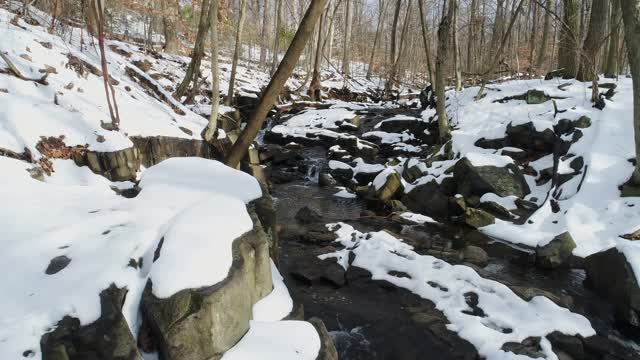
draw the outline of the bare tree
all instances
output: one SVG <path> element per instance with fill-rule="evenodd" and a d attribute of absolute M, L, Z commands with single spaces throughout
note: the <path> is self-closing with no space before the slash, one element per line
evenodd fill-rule
<path fill-rule="evenodd" d="M 93 24 L 95 33 L 97 35 L 101 58 L 101 67 L 105 93 L 111 120 L 111 123 L 103 123 L 102 127 L 108 130 L 118 130 L 120 123 L 119 113 L 114 89 L 111 83 L 108 69 L 108 65 L 106 57 L 104 25 L 105 21 L 104 14 L 104 7 L 103 0 L 91 0 L 89 4 L 90 16 L 93 19 L 87 24 Z"/>
<path fill-rule="evenodd" d="M 579 28 L 578 24 L 580 19 L 578 0 L 564 0 L 564 4 L 562 24 L 560 28 L 560 38 L 558 58 L 558 63 L 560 68 L 564 69 L 564 77 L 569 78 L 574 78 L 578 70 L 578 44 Z"/>
<path fill-rule="evenodd" d="M 458 17 L 459 7 L 458 0 L 452 0 L 454 12 L 453 16 L 452 27 L 452 34 L 454 57 L 454 65 L 456 84 L 456 91 L 462 91 L 462 78 L 460 62 L 460 51 L 458 37 L 457 33 L 458 23 Z"/>
<path fill-rule="evenodd" d="M 607 12 L 608 0 L 593 0 L 591 13 L 587 35 L 582 51 L 582 60 L 576 78 L 581 81 L 593 81 L 597 79 L 597 71 L 598 55 L 605 39 L 605 33 L 607 17 L 602 15 Z M 597 95 L 597 91 L 594 93 Z"/>
<path fill-rule="evenodd" d="M 211 0 L 211 10 L 213 14 L 210 25 L 211 61 L 212 83 L 211 112 L 208 124 L 203 132 L 203 139 L 210 144 L 214 144 L 215 142 L 218 131 L 217 127 L 220 103 L 219 75 L 218 52 L 218 16 L 217 18 L 219 2 L 218 0 Z"/>
<path fill-rule="evenodd" d="M 427 20 L 425 19 L 424 0 L 418 0 L 419 8 L 419 13 L 421 22 L 421 26 L 423 43 L 424 50 L 427 63 L 427 68 L 429 77 L 429 81 L 433 84 L 434 80 L 434 75 L 431 60 L 430 48 L 428 38 L 428 33 Z"/>
<path fill-rule="evenodd" d="M 260 37 L 260 67 L 265 69 L 267 57 L 268 40 L 267 36 L 269 29 L 269 0 L 262 0 L 263 6 L 263 15 L 261 32 Z M 258 0 L 258 5 L 260 2 Z"/>
<path fill-rule="evenodd" d="M 351 32 L 352 22 L 352 16 L 351 1 L 346 0 L 345 3 L 345 29 L 343 47 L 342 74 L 345 78 L 349 77 L 350 73 L 350 54 L 352 50 L 350 47 Z"/>
<path fill-rule="evenodd" d="M 625 37 L 628 54 L 629 66 L 631 71 L 633 84 L 634 108 L 634 130 L 635 136 L 636 158 L 635 169 L 631 178 L 630 185 L 640 186 L 640 0 L 622 0 L 621 2 L 625 31 Z"/>
<path fill-rule="evenodd" d="M 374 42 L 372 47 L 370 56 L 366 75 L 366 79 L 371 79 L 373 68 L 374 63 L 375 55 L 384 23 L 384 18 L 386 7 L 385 0 L 378 0 L 378 18 Z"/>
<path fill-rule="evenodd" d="M 438 29 L 438 49 L 436 59 L 435 79 L 436 85 L 436 110 L 438 119 L 439 139 L 442 145 L 451 138 L 448 117 L 446 112 L 445 81 L 445 71 L 446 65 L 450 58 L 451 25 L 454 15 L 454 11 L 455 5 L 450 1 L 445 0 L 443 8 L 443 16 Z M 448 9 L 445 13 L 444 6 L 448 5 Z"/>
<path fill-rule="evenodd" d="M 546 5 L 547 11 L 545 11 L 542 39 L 538 56 L 535 63 L 535 67 L 538 68 L 542 67 L 545 57 L 548 56 L 547 47 L 551 25 L 551 10 L 554 5 L 554 0 L 546 0 Z"/>
<path fill-rule="evenodd" d="M 175 0 L 160 0 L 165 42 L 163 50 L 168 53 L 176 53 L 179 51 L 180 45 L 179 39 L 177 34 L 178 10 L 178 2 Z"/>
<path fill-rule="evenodd" d="M 276 0 L 276 4 L 275 9 L 276 13 L 275 15 L 276 19 L 274 23 L 274 35 L 272 53 L 271 74 L 273 75 L 277 69 L 279 48 L 280 42 L 280 33 L 282 25 L 282 4 L 284 0 Z"/>
<path fill-rule="evenodd" d="M 317 39 L 317 43 L 315 56 L 312 79 L 309 88 L 309 94 L 312 101 L 321 101 L 321 87 L 320 70 L 320 66 L 322 61 L 323 47 L 323 29 L 324 23 L 326 19 L 326 11 L 323 11 L 318 26 Z"/>
<path fill-rule="evenodd" d="M 225 105 L 230 106 L 234 93 L 234 88 L 238 62 L 240 54 L 242 50 L 242 38 L 243 26 L 245 18 L 246 10 L 246 0 L 240 0 L 240 8 L 239 17 L 236 29 L 235 41 L 235 45 L 233 57 L 232 62 L 232 70 L 230 76 L 228 91 L 227 96 L 225 100 Z"/>
<path fill-rule="evenodd" d="M 607 54 L 605 69 L 605 77 L 612 78 L 617 77 L 619 71 L 618 60 L 619 58 L 618 53 L 620 46 L 620 26 L 622 18 L 620 0 L 611 0 L 611 9 L 610 26 L 611 36 L 609 42 L 609 46 Z"/>
<path fill-rule="evenodd" d="M 274 105 L 280 92 L 294 69 L 307 42 L 313 33 L 315 25 L 321 15 L 326 4 L 327 0 L 312 0 L 287 51 L 279 65 L 269 84 L 264 91 L 256 109 L 250 117 L 245 128 L 242 132 L 230 151 L 225 162 L 229 167 L 236 167 L 242 159 L 261 128 L 264 121 L 268 113 Z"/>

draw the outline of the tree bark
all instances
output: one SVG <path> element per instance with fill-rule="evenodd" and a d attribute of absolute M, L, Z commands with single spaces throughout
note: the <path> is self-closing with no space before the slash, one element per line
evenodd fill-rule
<path fill-rule="evenodd" d="M 211 0 L 202 0 L 202 6 L 196 39 L 192 53 L 191 59 L 186 72 L 185 77 L 176 90 L 174 96 L 180 101 L 182 97 L 186 94 L 190 84 L 193 82 L 195 87 L 197 84 L 197 80 L 200 73 L 200 67 L 201 61 L 204 56 L 204 45 L 206 38 L 206 36 L 210 28 L 211 16 Z"/>
<path fill-rule="evenodd" d="M 260 47 L 261 45 L 260 54 L 260 67 L 265 69 L 266 65 L 267 56 L 268 40 L 268 36 L 267 36 L 269 29 L 269 0 L 262 0 L 263 4 L 263 18 L 261 31 L 260 38 Z"/>
<path fill-rule="evenodd" d="M 622 19 L 620 0 L 612 0 L 611 5 L 611 15 L 610 28 L 611 34 L 607 56 L 605 70 L 605 77 L 609 78 L 613 78 L 617 77 L 619 72 L 618 59 L 618 53 L 620 45 L 620 23 Z"/>
<path fill-rule="evenodd" d="M 240 10 L 239 17 L 236 29 L 234 54 L 232 61 L 232 68 L 230 76 L 228 91 L 227 96 L 225 100 L 225 105 L 230 106 L 233 98 L 235 81 L 239 57 L 242 50 L 242 34 L 246 11 L 246 0 L 240 0 Z"/>
<path fill-rule="evenodd" d="M 393 81 L 395 68 L 397 48 L 397 32 L 402 1 L 400 0 L 396 0 L 396 7 L 394 13 L 393 23 L 390 44 L 390 53 L 388 62 L 387 77 L 385 84 L 384 93 L 386 97 L 389 97 L 393 87 Z"/>
<path fill-rule="evenodd" d="M 576 76 L 578 68 L 578 58 L 577 54 L 579 34 L 579 21 L 580 17 L 578 0 L 564 0 L 563 23 L 560 27 L 560 38 L 558 58 L 558 63 L 560 68 L 564 69 L 564 78 L 573 78 Z"/>
<path fill-rule="evenodd" d="M 220 101 L 219 76 L 218 51 L 218 19 L 217 15 L 218 11 L 218 0 L 211 0 L 212 14 L 217 14 L 212 17 L 210 25 L 211 25 L 210 37 L 211 49 L 211 62 L 212 84 L 211 112 L 208 124 L 203 135 L 204 140 L 209 144 L 213 144 L 217 135 L 217 122 L 219 113 Z"/>
<path fill-rule="evenodd" d="M 323 47 L 323 29 L 324 23 L 326 19 L 326 12 L 323 12 L 318 25 L 317 42 L 313 71 L 312 79 L 309 88 L 309 94 L 312 101 L 322 101 L 321 95 L 322 87 L 321 89 L 320 70 L 320 66 L 322 61 Z"/>
<path fill-rule="evenodd" d="M 276 21 L 274 22 L 275 26 L 272 54 L 271 74 L 273 75 L 277 69 L 278 59 L 279 46 L 280 42 L 280 32 L 282 25 L 282 2 L 285 0 L 276 0 L 276 7 L 275 5 L 276 13 Z"/>
<path fill-rule="evenodd" d="M 535 45 L 535 40 L 537 35 L 538 15 L 538 6 L 536 2 L 532 0 L 531 5 L 533 7 L 532 24 L 532 30 L 530 38 L 529 47 L 529 55 L 528 59 L 529 63 L 529 67 L 533 70 L 534 64 Z"/>
<path fill-rule="evenodd" d="M 634 126 L 636 157 L 636 163 L 631 183 L 640 187 L 640 92 L 640 0 L 623 0 L 621 1 L 625 32 L 625 38 L 628 54 L 629 66 L 631 71 L 633 84 L 634 112 Z"/>
<path fill-rule="evenodd" d="M 429 76 L 429 82 L 433 84 L 434 80 L 434 75 L 431 60 L 431 56 L 428 38 L 428 34 L 427 19 L 425 18 L 426 14 L 424 10 L 424 0 L 419 0 L 419 10 L 420 14 L 423 43 L 424 50 L 427 63 L 427 68 Z"/>
<path fill-rule="evenodd" d="M 582 61 L 580 61 L 580 68 L 576 78 L 580 81 L 592 81 L 597 79 L 597 72 L 598 54 L 604 42 L 607 17 L 601 15 L 605 13 L 608 5 L 608 0 L 593 0 L 592 9 L 587 34 L 582 51 Z"/>
<path fill-rule="evenodd" d="M 177 16 L 178 12 L 178 4 L 176 0 L 161 0 L 161 6 L 163 26 L 165 42 L 163 50 L 168 53 L 172 53 L 173 54 L 178 52 L 180 47 L 177 24 L 178 20 Z"/>
<path fill-rule="evenodd" d="M 467 39 L 468 43 L 467 50 L 467 72 L 474 72 L 475 70 L 474 62 L 476 41 L 476 24 L 477 0 L 471 0 L 470 7 L 469 21 L 468 30 L 468 37 Z M 421 9 L 420 9 L 422 14 L 422 7 Z"/>
<path fill-rule="evenodd" d="M 264 91 L 257 107 L 249 119 L 245 128 L 242 132 L 230 151 L 225 162 L 230 167 L 237 167 L 261 128 L 264 121 L 268 113 L 274 105 L 280 92 L 294 69 L 298 60 L 314 30 L 315 25 L 323 10 L 326 4 L 327 0 L 312 0 L 285 55 L 272 78 L 269 84 Z"/>
<path fill-rule="evenodd" d="M 450 52 L 451 24 L 454 13 L 454 6 L 449 0 L 448 9 L 445 15 L 443 8 L 443 17 L 439 25 L 438 32 L 438 49 L 436 59 L 436 68 L 435 72 L 436 84 L 435 93 L 436 91 L 436 110 L 438 119 L 439 139 L 442 145 L 451 138 L 447 113 L 446 112 L 445 81 L 445 72 L 446 66 L 450 58 Z"/>
<path fill-rule="evenodd" d="M 540 49 L 535 64 L 535 68 L 540 68 L 543 66 L 545 57 L 548 56 L 547 49 L 548 40 L 551 27 L 551 12 L 553 8 L 554 4 L 554 0 L 546 0 L 546 5 L 544 6 L 548 9 L 545 12 L 543 33 L 542 38 Z"/>
<path fill-rule="evenodd" d="M 463 87 L 462 84 L 462 76 L 460 62 L 461 61 L 460 56 L 459 39 L 458 41 L 457 31 L 458 17 L 459 7 L 458 0 L 453 0 L 453 5 L 454 11 L 452 24 L 454 59 L 454 64 L 456 84 L 456 91 L 461 91 Z"/>

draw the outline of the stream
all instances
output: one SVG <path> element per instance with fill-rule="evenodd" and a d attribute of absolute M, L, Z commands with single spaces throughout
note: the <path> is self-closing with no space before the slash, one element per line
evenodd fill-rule
<path fill-rule="evenodd" d="M 339 190 L 318 186 L 318 174 L 326 162 L 326 149 L 318 147 L 306 147 L 298 151 L 303 158 L 296 166 L 282 165 L 271 168 L 271 172 L 285 171 L 296 174 L 293 180 L 273 182 L 272 194 L 276 200 L 281 254 L 279 266 L 295 302 L 303 307 L 305 318 L 318 317 L 324 321 L 333 339 L 341 360 L 378 359 L 477 359 L 475 347 L 446 328 L 446 318 L 430 301 L 383 281 L 373 281 L 367 271 L 351 267 L 344 276 L 344 283 L 326 278 L 310 279 L 309 272 L 323 271 L 328 264 L 318 259 L 318 255 L 335 251 L 334 244 L 306 242 L 303 234 L 309 230 L 295 219 L 297 212 L 306 205 L 321 214 L 323 223 L 346 222 L 361 231 L 377 231 L 385 229 L 398 232 L 398 225 L 387 220 L 362 215 L 367 208 L 365 202 L 357 198 L 344 198 L 333 196 Z M 542 289 L 559 297 L 568 296 L 573 299 L 573 311 L 586 316 L 598 333 L 612 340 L 627 352 L 640 355 L 640 338 L 615 324 L 612 307 L 583 285 L 585 271 L 579 269 L 541 270 L 530 263 L 531 253 L 489 238 L 475 231 L 444 224 L 422 228 L 424 235 L 444 247 L 453 249 L 472 244 L 482 248 L 489 254 L 489 264 L 483 268 L 481 275 L 509 285 Z M 390 116 L 387 112 L 371 112 L 364 117 L 377 120 Z M 371 125 L 363 125 L 365 131 Z M 425 253 L 417 247 L 416 252 Z"/>

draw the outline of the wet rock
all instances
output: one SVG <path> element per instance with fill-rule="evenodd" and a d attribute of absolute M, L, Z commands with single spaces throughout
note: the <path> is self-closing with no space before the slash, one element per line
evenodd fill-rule
<path fill-rule="evenodd" d="M 397 171 L 393 170 L 391 171 L 384 171 L 375 178 L 373 182 L 376 197 L 381 201 L 386 203 L 394 198 L 399 191 L 402 191 L 403 188 L 401 176 Z"/>
<path fill-rule="evenodd" d="M 52 259 L 51 260 L 45 271 L 45 274 L 50 275 L 56 274 L 68 266 L 68 265 L 71 261 L 71 259 L 64 255 L 61 255 L 56 257 Z"/>
<path fill-rule="evenodd" d="M 320 319 L 316 317 L 311 318 L 307 321 L 312 324 L 315 328 L 319 335 L 321 340 L 321 347 L 318 355 L 316 359 L 319 360 L 338 360 L 338 354 L 332 339 L 326 328 L 324 322 Z"/>
<path fill-rule="evenodd" d="M 427 174 L 424 171 L 426 166 L 422 162 L 416 159 L 408 159 L 403 163 L 403 168 L 402 176 L 408 183 L 412 183 L 419 178 L 420 178 Z"/>
<path fill-rule="evenodd" d="M 467 208 L 464 213 L 463 218 L 464 223 L 474 228 L 479 228 L 490 225 L 495 223 L 495 217 L 487 212 L 477 209 L 471 208 Z"/>
<path fill-rule="evenodd" d="M 295 218 L 297 221 L 303 224 L 306 224 L 322 222 L 322 216 L 315 210 L 307 206 L 304 206 L 296 213 Z"/>
<path fill-rule="evenodd" d="M 561 351 L 576 359 L 585 359 L 585 354 L 583 342 L 578 338 L 574 336 L 566 335 L 556 331 L 546 336 L 551 343 L 554 351 L 560 350 Z"/>
<path fill-rule="evenodd" d="M 489 260 L 489 257 L 486 251 L 479 247 L 470 245 L 465 247 L 462 251 L 463 257 L 463 261 L 471 263 L 478 266 L 483 267 L 487 265 Z"/>
<path fill-rule="evenodd" d="M 232 247 L 233 261 L 227 277 L 222 281 L 214 285 L 197 289 L 185 289 L 167 298 L 158 298 L 153 294 L 152 283 L 148 282 L 143 293 L 141 306 L 144 320 L 148 323 L 152 338 L 157 342 L 161 359 L 216 359 L 238 342 L 248 330 L 254 304 L 272 291 L 272 286 L 268 241 L 256 215 L 251 214 L 255 224 L 254 229 L 234 241 Z"/>
<path fill-rule="evenodd" d="M 325 243 L 329 243 L 335 241 L 337 237 L 335 233 L 326 228 L 323 223 L 316 223 L 314 224 L 310 224 L 306 226 L 307 232 L 303 234 L 302 239 L 307 242 L 317 244 Z"/>
<path fill-rule="evenodd" d="M 488 166 L 474 166 L 468 159 L 464 158 L 456 163 L 453 170 L 454 178 L 459 193 L 466 197 L 474 195 L 481 196 L 487 193 L 494 193 L 499 196 L 504 197 L 513 195 L 522 198 L 530 192 L 530 190 L 523 175 L 517 166 L 510 164 L 504 167 Z"/>
<path fill-rule="evenodd" d="M 552 301 L 559 306 L 570 309 L 573 308 L 574 302 L 573 298 L 568 295 L 557 295 L 547 291 L 537 288 L 532 287 L 516 286 L 510 286 L 510 289 L 517 295 L 524 300 L 529 301 L 535 297 L 542 296 L 547 298 Z"/>
<path fill-rule="evenodd" d="M 536 249 L 536 264 L 543 268 L 551 269 L 560 267 L 567 264 L 567 262 L 571 256 L 572 252 L 576 245 L 569 232 L 564 232 L 556 237 L 547 244 L 543 246 L 538 246 Z"/>
<path fill-rule="evenodd" d="M 321 172 L 319 175 L 318 182 L 319 182 L 319 186 L 324 187 L 333 187 L 339 184 L 338 183 L 333 177 L 331 174 L 325 172 Z"/>
<path fill-rule="evenodd" d="M 338 182 L 347 186 L 351 185 L 354 174 L 354 172 L 352 168 L 346 164 L 340 163 L 345 165 L 343 166 L 333 166 L 329 171 L 330 175 Z"/>
<path fill-rule="evenodd" d="M 597 293 L 606 298 L 614 305 L 616 311 L 616 315 L 619 320 L 630 325 L 640 328 L 640 288 L 638 280 L 631 265 L 624 254 L 614 247 L 606 251 L 594 254 L 587 257 L 584 262 L 587 277 L 586 281 Z"/>
<path fill-rule="evenodd" d="M 118 288 L 114 284 L 100 293 L 101 314 L 99 318 L 91 324 L 81 325 L 78 319 L 68 316 L 59 321 L 54 331 L 44 334 L 41 340 L 42 359 L 57 360 L 109 359 L 114 360 L 126 360 L 141 359 L 134 337 L 131 333 L 128 324 L 121 311 L 127 294 L 127 290 Z"/>
<path fill-rule="evenodd" d="M 408 208 L 399 200 L 390 200 L 388 203 L 389 209 L 390 207 L 391 212 L 397 213 L 401 213 L 408 212 Z"/>
<path fill-rule="evenodd" d="M 520 343 L 512 342 L 505 343 L 502 347 L 502 350 L 506 352 L 511 352 L 515 354 L 527 356 L 531 358 L 544 358 L 545 356 L 540 345 L 540 337 L 529 337 L 525 339 Z"/>
<path fill-rule="evenodd" d="M 416 186 L 402 198 L 402 201 L 411 211 L 427 215 L 434 218 L 441 219 L 447 218 L 449 215 L 449 196 L 445 193 L 440 185 L 434 180 L 430 181 L 430 182 Z"/>
<path fill-rule="evenodd" d="M 304 264 L 299 264 L 289 271 L 293 277 L 309 286 L 313 284 L 324 282 L 328 282 L 337 287 L 345 286 L 346 280 L 346 271 L 337 263 L 335 258 L 331 258 L 322 260 L 316 258 Z"/>

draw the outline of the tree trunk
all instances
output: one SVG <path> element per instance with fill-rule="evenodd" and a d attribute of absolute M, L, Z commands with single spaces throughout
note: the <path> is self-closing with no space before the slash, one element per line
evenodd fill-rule
<path fill-rule="evenodd" d="M 605 13 L 608 5 L 608 0 L 593 0 L 593 2 L 587 35 L 585 40 L 582 52 L 582 59 L 579 71 L 576 78 L 580 81 L 592 81 L 597 78 L 597 72 L 598 54 L 604 42 L 607 17 L 601 15 Z"/>
<path fill-rule="evenodd" d="M 424 10 L 424 0 L 419 0 L 419 7 L 421 22 L 422 35 L 423 39 L 423 43 L 429 76 L 429 80 L 433 85 L 434 79 L 434 75 L 431 61 L 430 46 L 429 48 L 428 36 L 427 19 L 425 18 L 426 14 Z"/>
<path fill-rule="evenodd" d="M 267 56 L 268 40 L 268 36 L 267 36 L 269 29 L 269 0 L 263 0 L 263 18 L 261 31 L 260 38 L 260 47 L 261 45 L 260 54 L 260 67 L 265 69 L 266 65 Z"/>
<path fill-rule="evenodd" d="M 294 69 L 298 60 L 314 30 L 316 22 L 322 13 L 327 1 L 328 0 L 312 0 L 286 53 L 271 80 L 269 84 L 264 91 L 257 107 L 249 119 L 245 128 L 242 132 L 230 151 L 225 162 L 229 166 L 235 168 L 240 162 L 245 155 L 249 147 L 260 130 L 265 119 L 268 113 L 274 105 L 280 92 Z"/>
<path fill-rule="evenodd" d="M 275 25 L 273 46 L 272 53 L 271 74 L 273 75 L 277 69 L 279 48 L 280 40 L 280 32 L 282 25 L 282 2 L 285 0 L 276 0 L 276 7 L 275 5 L 276 13 L 276 20 L 274 23 Z"/>
<path fill-rule="evenodd" d="M 388 62 L 387 75 L 387 79 L 385 83 L 384 93 L 386 97 L 389 97 L 393 87 L 393 82 L 396 58 L 397 44 L 397 32 L 402 1 L 400 0 L 396 0 L 396 6 L 394 14 L 391 37 L 390 44 L 390 53 Z"/>
<path fill-rule="evenodd" d="M 227 96 L 225 100 L 225 105 L 230 106 L 234 93 L 234 88 L 238 62 L 240 54 L 242 50 L 242 38 L 243 26 L 245 18 L 246 0 L 240 0 L 240 10 L 239 17 L 236 29 L 235 44 L 234 53 L 232 61 L 232 68 L 230 76 L 228 91 Z"/>
<path fill-rule="evenodd" d="M 475 65 L 473 61 L 475 56 L 476 36 L 476 19 L 477 5 L 477 0 L 471 0 L 470 7 L 470 15 L 468 29 L 468 33 L 467 60 L 467 71 L 471 73 L 475 71 Z M 420 9 L 422 14 L 422 7 L 421 9 Z"/>
<path fill-rule="evenodd" d="M 612 0 L 611 7 L 611 17 L 610 28 L 611 34 L 605 68 L 605 77 L 610 78 L 614 78 L 618 76 L 619 71 L 618 56 L 618 52 L 620 45 L 620 23 L 622 19 L 620 4 L 620 0 Z"/>
<path fill-rule="evenodd" d="M 573 78 L 576 76 L 578 68 L 578 58 L 577 54 L 579 34 L 579 24 L 578 24 L 580 17 L 578 0 L 564 0 L 564 7 L 562 23 L 560 27 L 560 38 L 558 60 L 559 67 L 564 69 L 564 78 Z"/>
<path fill-rule="evenodd" d="M 178 20 L 177 16 L 178 12 L 178 2 L 175 0 L 161 0 L 162 19 L 163 23 L 165 42 L 163 50 L 168 53 L 178 53 L 180 46 L 177 30 L 177 24 Z"/>
<path fill-rule="evenodd" d="M 542 39 L 540 49 L 535 64 L 535 68 L 540 68 L 543 66 L 545 57 L 548 56 L 547 47 L 551 25 L 551 10 L 553 12 L 554 0 L 546 0 L 546 8 L 544 20 L 544 25 Z"/>
<path fill-rule="evenodd" d="M 634 172 L 631 180 L 631 184 L 640 186 L 640 0 L 623 0 L 621 1 L 625 32 L 625 38 L 628 54 L 629 66 L 631 71 L 633 84 L 634 110 L 634 127 L 636 155 L 636 163 Z"/>
<path fill-rule="evenodd" d="M 218 52 L 218 19 L 217 15 L 218 11 L 218 0 L 211 0 L 212 14 L 217 14 L 212 17 L 210 25 L 211 25 L 210 37 L 211 49 L 211 60 L 212 82 L 211 115 L 210 115 L 208 124 L 205 129 L 203 137 L 206 142 L 210 144 L 213 144 L 217 135 L 217 123 L 220 104 L 219 75 Z"/>
<path fill-rule="evenodd" d="M 453 5 L 454 11 L 452 24 L 454 59 L 454 64 L 456 84 L 456 91 L 461 91 L 463 87 L 462 86 L 462 78 L 460 62 L 460 51 L 458 38 L 457 33 L 458 16 L 459 8 L 458 0 L 453 0 Z"/>
<path fill-rule="evenodd" d="M 530 38 L 529 47 L 529 55 L 528 60 L 530 69 L 533 70 L 534 66 L 535 41 L 537 35 L 538 15 L 538 5 L 533 0 L 530 5 L 533 7 L 532 30 Z"/>
<path fill-rule="evenodd" d="M 196 39 L 192 53 L 191 59 L 186 72 L 185 77 L 176 90 L 174 96 L 180 101 L 182 97 L 186 94 L 190 84 L 193 82 L 195 87 L 197 84 L 197 80 L 200 73 L 200 64 L 204 54 L 204 45 L 207 34 L 210 28 L 211 9 L 210 0 L 203 0 L 202 6 Z"/>
<path fill-rule="evenodd" d="M 342 67 L 341 71 L 344 78 L 349 77 L 350 57 L 350 53 L 352 49 L 350 49 L 351 27 L 352 20 L 351 7 L 351 1 L 347 0 L 345 3 L 345 12 L 346 10 L 345 19 L 345 30 L 343 46 L 343 56 Z"/>
<path fill-rule="evenodd" d="M 449 140 L 451 136 L 446 108 L 445 85 L 445 72 L 446 66 L 450 59 L 450 52 L 451 24 L 454 13 L 454 6 L 449 0 L 448 12 L 445 14 L 443 10 L 443 17 L 439 25 L 438 32 L 438 49 L 436 57 L 436 67 L 435 72 L 436 86 L 435 90 L 436 94 L 436 109 L 438 120 L 439 138 L 441 145 Z"/>
<path fill-rule="evenodd" d="M 322 90 L 321 86 L 320 71 L 320 66 L 322 61 L 323 47 L 323 29 L 324 23 L 326 19 L 326 14 L 327 13 L 323 12 L 318 25 L 317 42 L 316 52 L 314 62 L 312 79 L 309 88 L 309 94 L 312 101 L 322 101 L 321 94 Z"/>
<path fill-rule="evenodd" d="M 369 80 L 371 79 L 373 69 L 375 54 L 379 42 L 380 34 L 381 34 L 384 22 L 384 16 L 386 8 L 386 4 L 385 4 L 384 0 L 378 0 L 378 19 L 374 41 L 370 56 L 366 75 L 366 79 Z"/>

